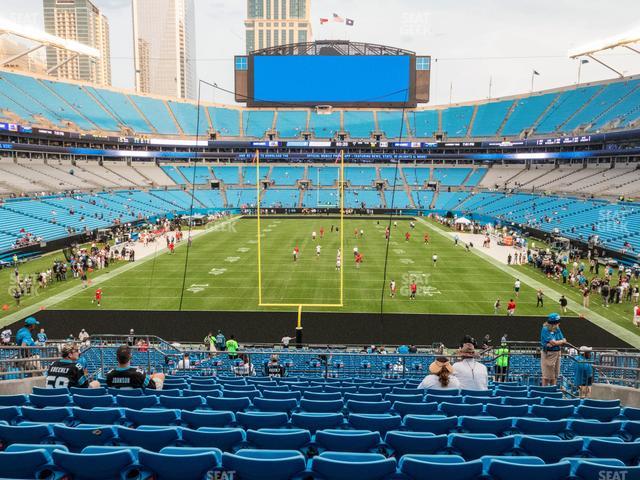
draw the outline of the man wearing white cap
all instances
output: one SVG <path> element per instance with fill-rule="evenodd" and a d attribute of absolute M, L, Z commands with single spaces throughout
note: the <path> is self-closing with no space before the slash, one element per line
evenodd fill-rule
<path fill-rule="evenodd" d="M 458 352 L 461 360 L 453 364 L 454 375 L 458 378 L 462 389 L 473 390 L 488 390 L 488 374 L 486 366 L 476 360 L 475 346 L 471 343 L 464 343 Z"/>

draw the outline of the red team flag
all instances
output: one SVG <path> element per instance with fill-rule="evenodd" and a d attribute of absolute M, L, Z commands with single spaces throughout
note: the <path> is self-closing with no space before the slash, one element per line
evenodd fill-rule
<path fill-rule="evenodd" d="M 329 19 L 327 18 L 320 18 L 320 24 L 322 25 L 329 22 Z"/>

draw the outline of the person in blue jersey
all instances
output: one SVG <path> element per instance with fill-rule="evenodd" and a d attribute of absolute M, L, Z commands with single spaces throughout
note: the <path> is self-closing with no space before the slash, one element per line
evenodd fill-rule
<path fill-rule="evenodd" d="M 46 333 L 44 328 L 41 328 L 39 333 L 37 335 L 37 343 L 41 345 L 45 345 L 48 339 L 48 337 Z"/>
<path fill-rule="evenodd" d="M 147 375 L 143 369 L 131 366 L 131 361 L 132 355 L 130 347 L 126 345 L 121 345 L 116 352 L 118 367 L 108 372 L 106 376 L 107 386 L 111 388 L 146 389 L 152 389 L 161 390 L 164 382 L 164 373 L 158 373 L 151 375 Z"/>
<path fill-rule="evenodd" d="M 36 344 L 33 337 L 33 333 L 36 329 L 36 328 L 40 323 L 33 317 L 28 317 L 25 321 L 25 326 L 19 329 L 16 334 L 16 345 L 26 347 L 35 346 Z"/>
<path fill-rule="evenodd" d="M 582 346 L 579 349 L 579 353 L 575 358 L 576 364 L 574 368 L 575 375 L 574 382 L 579 389 L 580 398 L 585 398 L 589 397 L 594 374 L 593 370 L 592 347 Z"/>
<path fill-rule="evenodd" d="M 558 377 L 560 373 L 561 357 L 561 352 L 562 348 L 567 342 L 560 328 L 561 316 L 557 313 L 550 313 L 541 330 L 540 345 L 541 343 L 541 362 L 542 386 L 556 385 Z"/>

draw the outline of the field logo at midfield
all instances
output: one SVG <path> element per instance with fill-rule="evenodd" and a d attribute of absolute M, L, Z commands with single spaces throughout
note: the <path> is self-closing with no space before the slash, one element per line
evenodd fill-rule
<path fill-rule="evenodd" d="M 212 268 L 209 272 L 210 275 L 213 275 L 218 276 L 223 274 L 228 270 L 225 268 Z"/>
<path fill-rule="evenodd" d="M 186 290 L 193 293 L 198 293 L 202 291 L 206 288 L 209 287 L 209 284 L 193 284 Z"/>
<path fill-rule="evenodd" d="M 442 293 L 435 287 L 429 285 L 430 274 L 419 271 L 410 271 L 410 272 L 403 274 L 400 289 L 400 294 L 403 296 L 409 296 L 410 291 L 409 288 L 412 283 L 415 282 L 417 286 L 417 296 L 427 296 L 431 297 Z"/>

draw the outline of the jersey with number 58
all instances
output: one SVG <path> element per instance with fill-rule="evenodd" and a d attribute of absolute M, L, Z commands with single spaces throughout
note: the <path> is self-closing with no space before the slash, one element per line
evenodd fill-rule
<path fill-rule="evenodd" d="M 52 363 L 48 370 L 46 380 L 46 388 L 84 387 L 88 387 L 88 382 L 82 365 L 71 360 L 62 359 Z"/>

